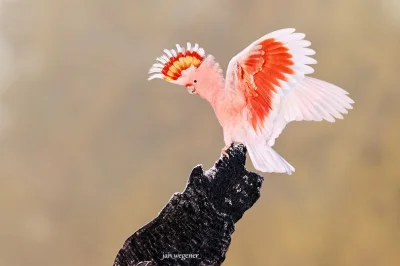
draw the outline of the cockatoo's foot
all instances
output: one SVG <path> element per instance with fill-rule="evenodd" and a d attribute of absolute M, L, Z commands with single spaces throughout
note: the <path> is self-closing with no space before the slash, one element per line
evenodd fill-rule
<path fill-rule="evenodd" d="M 226 151 L 232 148 L 232 146 L 230 145 L 228 146 L 226 146 L 222 148 L 221 153 L 222 156 L 227 156 L 225 157 L 229 158 L 229 155 Z"/>

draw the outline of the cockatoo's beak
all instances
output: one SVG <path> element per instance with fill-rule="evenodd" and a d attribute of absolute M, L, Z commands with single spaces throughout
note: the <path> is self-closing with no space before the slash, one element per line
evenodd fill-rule
<path fill-rule="evenodd" d="M 198 94 L 197 93 L 195 89 L 194 86 L 187 86 L 187 90 L 190 94 L 194 95 Z"/>

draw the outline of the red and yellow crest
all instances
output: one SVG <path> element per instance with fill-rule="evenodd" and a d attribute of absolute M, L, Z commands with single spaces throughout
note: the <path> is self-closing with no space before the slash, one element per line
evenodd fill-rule
<path fill-rule="evenodd" d="M 186 50 L 178 44 L 176 44 L 177 50 L 171 49 L 172 50 L 164 49 L 165 54 L 158 58 L 157 59 L 158 62 L 153 64 L 149 71 L 151 75 L 148 79 L 149 80 L 156 78 L 164 79 L 164 80 L 172 82 L 176 81 L 178 78 L 182 76 L 182 72 L 192 66 L 196 68 L 201 64 L 204 58 L 205 52 L 203 48 L 200 48 L 198 44 L 196 44 L 192 47 L 191 43 L 187 43 L 187 47 Z"/>

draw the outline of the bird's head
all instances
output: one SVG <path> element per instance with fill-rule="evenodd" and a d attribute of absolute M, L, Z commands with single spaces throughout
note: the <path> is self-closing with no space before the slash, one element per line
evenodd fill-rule
<path fill-rule="evenodd" d="M 205 51 L 196 44 L 193 46 L 189 42 L 186 49 L 177 44 L 176 46 L 177 50 L 171 49 L 172 50 L 164 49 L 165 54 L 158 58 L 157 59 L 158 62 L 153 64 L 149 71 L 150 76 L 148 80 L 159 78 L 175 84 L 185 86 L 190 94 L 194 94 L 207 99 L 213 88 L 221 86 L 223 81 L 222 72 L 218 64 L 214 61 L 214 57 L 210 55 L 205 56 Z"/>

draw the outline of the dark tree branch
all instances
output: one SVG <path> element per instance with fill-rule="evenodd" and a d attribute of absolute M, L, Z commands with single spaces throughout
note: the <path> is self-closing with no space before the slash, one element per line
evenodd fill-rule
<path fill-rule="evenodd" d="M 262 177 L 245 169 L 246 149 L 243 145 L 239 145 L 228 151 L 229 158 L 219 159 L 212 168 L 204 172 L 202 166 L 198 165 L 193 169 L 183 193 L 175 193 L 157 217 L 127 239 L 115 259 L 114 266 L 159 265 L 219 265 L 223 262 L 231 240 L 231 235 L 234 231 L 234 225 L 253 204 L 258 200 L 263 179 Z"/>

